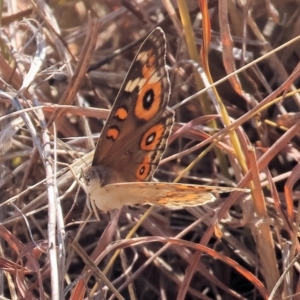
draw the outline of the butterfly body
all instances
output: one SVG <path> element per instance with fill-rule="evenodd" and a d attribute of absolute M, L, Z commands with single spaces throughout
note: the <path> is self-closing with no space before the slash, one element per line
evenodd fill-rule
<path fill-rule="evenodd" d="M 83 186 L 90 201 L 95 203 L 99 209 L 106 211 L 122 207 L 124 205 L 149 204 L 171 207 L 176 206 L 194 206 L 203 204 L 214 200 L 215 198 L 211 192 L 225 192 L 231 189 L 205 186 L 150 182 L 164 152 L 174 121 L 174 112 L 167 107 L 170 95 L 170 83 L 166 65 L 166 40 L 162 28 L 156 28 L 144 41 L 133 61 L 117 96 L 107 121 L 102 131 L 96 147 L 92 165 L 83 171 Z"/>

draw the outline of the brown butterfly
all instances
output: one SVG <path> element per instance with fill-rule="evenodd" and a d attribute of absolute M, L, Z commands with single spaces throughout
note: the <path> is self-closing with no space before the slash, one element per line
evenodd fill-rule
<path fill-rule="evenodd" d="M 197 206 L 215 200 L 213 192 L 228 192 L 234 190 L 246 190 L 233 188 L 182 184 L 178 183 L 150 182 L 165 150 L 167 141 L 174 122 L 174 112 L 167 107 L 170 95 L 170 83 L 166 65 L 166 39 L 162 28 L 157 28 L 150 33 L 141 46 L 131 65 L 117 96 L 108 119 L 104 127 L 96 147 L 92 165 L 83 171 L 83 186 L 91 202 L 95 202 L 98 208 L 104 211 L 119 208 L 125 205 L 147 204 L 171 207 Z"/>

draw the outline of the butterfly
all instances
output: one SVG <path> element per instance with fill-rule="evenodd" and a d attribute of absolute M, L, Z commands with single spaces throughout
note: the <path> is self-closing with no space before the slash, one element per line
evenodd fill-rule
<path fill-rule="evenodd" d="M 91 166 L 82 171 L 83 186 L 90 202 L 94 202 L 100 210 L 105 211 L 120 208 L 124 205 L 146 204 L 170 207 L 198 206 L 215 200 L 214 192 L 228 192 L 234 190 L 246 190 L 232 188 L 182 184 L 178 183 L 150 182 L 164 152 L 174 121 L 174 112 L 167 106 L 170 96 L 171 89 L 169 77 L 166 65 L 166 38 L 163 30 L 158 27 L 152 31 L 144 41 L 134 59 L 118 93 L 109 116 L 98 140 Z"/>

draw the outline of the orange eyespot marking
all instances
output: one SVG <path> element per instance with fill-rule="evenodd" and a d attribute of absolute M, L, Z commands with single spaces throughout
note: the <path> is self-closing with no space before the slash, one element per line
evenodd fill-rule
<path fill-rule="evenodd" d="M 163 125 L 161 124 L 156 124 L 146 131 L 146 133 L 144 134 L 142 139 L 140 143 L 140 148 L 145 151 L 150 151 L 156 149 L 161 141 L 163 135 L 165 131 L 165 129 Z"/>
<path fill-rule="evenodd" d="M 128 112 L 126 108 L 122 107 L 121 107 L 116 111 L 115 116 L 115 117 L 119 118 L 118 119 L 123 121 L 124 120 L 128 117 Z"/>
<path fill-rule="evenodd" d="M 136 171 L 136 178 L 141 181 L 145 180 L 150 173 L 151 169 L 151 161 L 150 157 L 146 156 L 145 156 L 142 163 L 139 165 Z"/>
<path fill-rule="evenodd" d="M 139 92 L 138 97 L 135 108 L 135 116 L 139 119 L 143 119 L 147 121 L 153 118 L 160 108 L 162 100 L 162 85 L 160 81 L 158 81 L 154 83 L 146 83 Z"/>
<path fill-rule="evenodd" d="M 118 137 L 120 132 L 118 128 L 116 127 L 110 127 L 107 132 L 106 137 L 109 139 L 111 139 L 115 141 Z"/>

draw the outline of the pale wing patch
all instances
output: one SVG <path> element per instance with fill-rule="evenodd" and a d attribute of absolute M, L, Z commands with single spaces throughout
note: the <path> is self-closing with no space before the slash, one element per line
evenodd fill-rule
<path fill-rule="evenodd" d="M 149 79 L 149 83 L 155 83 L 160 81 L 162 77 L 156 72 L 154 72 Z"/>
<path fill-rule="evenodd" d="M 140 91 L 142 87 L 146 84 L 146 79 L 144 79 L 139 77 L 133 80 L 128 80 L 127 84 L 126 85 L 124 90 L 127 92 L 133 92 L 137 86 L 139 91 Z M 161 80 L 161 76 L 156 72 L 154 72 L 148 80 L 149 83 L 156 83 L 160 81 Z"/>
<path fill-rule="evenodd" d="M 124 90 L 127 92 L 133 92 L 136 87 L 140 88 L 137 90 L 140 90 L 142 86 L 144 86 L 146 82 L 146 80 L 142 78 L 137 78 L 133 80 L 128 80 L 127 84 L 126 85 Z"/>
<path fill-rule="evenodd" d="M 148 51 L 143 51 L 145 52 L 140 52 L 137 56 L 136 60 L 143 62 L 141 63 L 146 63 L 148 59 Z"/>

